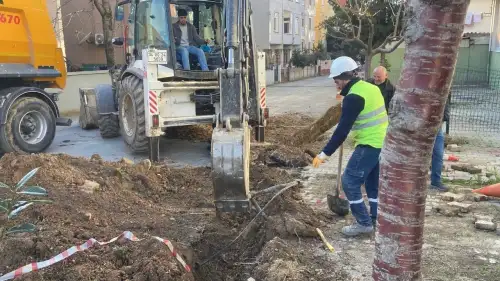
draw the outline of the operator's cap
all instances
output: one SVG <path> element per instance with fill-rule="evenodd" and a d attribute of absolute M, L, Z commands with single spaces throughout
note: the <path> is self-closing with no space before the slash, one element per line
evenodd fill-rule
<path fill-rule="evenodd" d="M 178 12 L 178 16 L 181 17 L 186 17 L 187 15 L 187 11 L 184 9 L 179 9 Z"/>

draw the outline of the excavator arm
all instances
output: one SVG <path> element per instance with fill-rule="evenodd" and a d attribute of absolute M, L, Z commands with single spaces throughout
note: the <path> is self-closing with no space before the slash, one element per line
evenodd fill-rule
<path fill-rule="evenodd" d="M 249 0 L 227 0 L 225 6 L 225 56 L 227 60 L 226 68 L 219 70 L 220 102 L 220 113 L 217 119 L 212 138 L 212 170 L 216 210 L 220 212 L 245 212 L 250 210 L 250 195 L 249 188 L 251 125 L 255 127 L 257 132 L 257 140 L 263 140 L 263 130 L 265 123 L 264 109 L 260 101 L 259 88 L 264 81 L 259 81 L 257 57 L 258 54 L 253 39 L 253 33 L 251 21 L 251 10 Z"/>

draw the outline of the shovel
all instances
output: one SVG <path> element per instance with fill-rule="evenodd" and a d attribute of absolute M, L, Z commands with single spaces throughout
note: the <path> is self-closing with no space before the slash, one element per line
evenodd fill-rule
<path fill-rule="evenodd" d="M 327 196 L 327 203 L 330 210 L 334 213 L 340 216 L 345 216 L 349 214 L 349 202 L 346 200 L 340 197 L 341 178 L 343 157 L 343 143 L 340 147 L 339 154 L 338 169 L 336 185 L 334 187 L 333 191 L 333 195 L 329 194 Z"/>

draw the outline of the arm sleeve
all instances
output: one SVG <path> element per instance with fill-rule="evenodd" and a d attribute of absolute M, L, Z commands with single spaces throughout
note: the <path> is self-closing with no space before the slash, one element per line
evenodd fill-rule
<path fill-rule="evenodd" d="M 326 155 L 331 156 L 346 139 L 352 127 L 360 112 L 363 110 L 365 102 L 363 98 L 355 94 L 351 94 L 346 96 L 343 101 L 342 112 L 339 123 L 332 136 L 330 140 L 324 148 L 323 151 Z"/>
<path fill-rule="evenodd" d="M 197 32 L 195 27 L 193 26 L 192 25 L 193 33 L 193 37 L 195 41 L 198 45 L 203 45 L 205 42 L 205 40 L 200 37 Z"/>

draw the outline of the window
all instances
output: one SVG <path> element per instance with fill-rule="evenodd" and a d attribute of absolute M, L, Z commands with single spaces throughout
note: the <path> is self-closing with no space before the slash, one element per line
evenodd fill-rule
<path fill-rule="evenodd" d="M 291 19 L 290 14 L 289 12 L 285 12 L 285 14 L 283 18 L 283 32 L 286 34 L 291 34 Z"/>
<path fill-rule="evenodd" d="M 313 26 L 312 19 L 313 18 L 309 17 L 309 29 L 312 30 L 313 30 Z"/>
<path fill-rule="evenodd" d="M 170 47 L 169 28 L 170 23 L 167 22 L 167 8 L 164 0 L 152 0 L 140 2 L 137 6 L 136 25 L 137 32 L 136 35 L 136 39 L 138 50 L 144 49 L 148 46 L 153 46 L 162 49 L 167 49 Z"/>
<path fill-rule="evenodd" d="M 295 17 L 294 28 L 294 32 L 295 34 L 299 34 L 299 18 L 297 17 Z"/>
<path fill-rule="evenodd" d="M 275 12 L 274 14 L 273 25 L 273 31 L 276 33 L 280 32 L 279 31 L 279 27 L 278 29 L 279 23 L 279 13 Z"/>
<path fill-rule="evenodd" d="M 305 26 L 305 18 L 302 18 L 302 28 L 306 27 Z"/>

